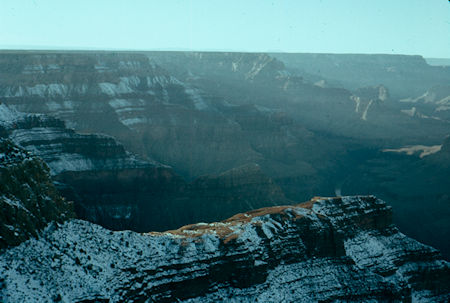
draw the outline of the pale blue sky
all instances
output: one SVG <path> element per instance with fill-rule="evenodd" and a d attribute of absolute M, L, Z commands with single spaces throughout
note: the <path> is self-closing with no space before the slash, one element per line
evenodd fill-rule
<path fill-rule="evenodd" d="M 450 3 L 446 0 L 285 0 L 276 1 L 254 0 L 194 0 L 190 1 L 168 0 L 0 0 L 0 48 L 103 49 L 171 50 L 178 49 L 206 50 L 311 52 L 332 53 L 371 53 L 418 54 L 427 57 L 450 58 Z"/>

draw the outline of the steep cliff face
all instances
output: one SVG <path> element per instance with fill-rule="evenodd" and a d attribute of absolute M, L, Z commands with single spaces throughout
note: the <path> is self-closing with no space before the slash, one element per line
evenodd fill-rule
<path fill-rule="evenodd" d="M 75 202 L 75 210 L 79 218 L 83 218 L 113 229 L 127 229 L 142 230 L 137 227 L 142 225 L 139 220 L 139 205 L 151 205 L 162 202 L 169 193 L 179 193 L 185 182 L 169 168 L 153 161 L 144 161 L 126 151 L 124 147 L 111 137 L 95 134 L 86 135 L 77 133 L 73 130 L 66 128 L 63 121 L 44 115 L 23 114 L 0 103 L 0 125 L 4 131 L 6 137 L 35 155 L 40 157 L 48 164 L 51 174 L 63 196 L 69 200 Z M 144 192 L 144 195 L 137 195 L 138 192 Z M 156 216 L 152 214 L 149 219 Z"/>
<path fill-rule="evenodd" d="M 0 139 L 0 249 L 10 246 L 17 245 L 29 238 L 37 235 L 40 230 L 47 226 L 47 224 L 53 221 L 62 222 L 73 217 L 73 206 L 61 198 L 50 180 L 49 170 L 47 166 L 43 161 L 18 147 L 8 140 Z"/>
<path fill-rule="evenodd" d="M 26 54 L 4 53 L 0 59 L 0 67 L 2 78 L 0 86 L 0 94 L 7 104 L 13 105 L 20 111 L 27 112 L 52 114 L 69 122 L 69 126 L 79 129 L 112 130 L 126 134 L 130 126 L 140 122 L 139 117 L 127 117 L 127 111 L 138 112 L 142 110 L 142 105 L 149 102 L 168 102 L 170 88 L 180 87 L 180 83 L 145 57 L 135 54 L 69 53 L 36 53 Z"/>
<path fill-rule="evenodd" d="M 50 168 L 52 175 L 56 175 L 65 171 L 80 171 L 104 169 L 142 168 L 151 166 L 160 165 L 154 161 L 144 161 L 137 158 L 131 154 L 126 152 L 123 146 L 117 142 L 111 137 L 95 134 L 86 135 L 77 133 L 72 129 L 66 128 L 65 124 L 62 120 L 46 115 L 37 115 L 21 113 L 5 105 L 0 103 L 0 127 L 2 127 L 5 136 L 14 142 L 45 161 Z"/>
<path fill-rule="evenodd" d="M 290 202 L 280 187 L 262 171 L 260 166 L 256 164 L 249 164 L 229 170 L 218 175 L 214 175 L 199 177 L 189 184 L 187 195 L 193 208 L 187 211 L 188 217 L 184 220 L 183 225 L 195 222 L 211 222 L 224 219 L 235 214 L 237 209 L 241 212 L 258 208 L 276 205 L 282 205 Z"/>
<path fill-rule="evenodd" d="M 194 222 L 203 221 L 211 222 L 223 219 L 235 213 L 257 208 L 285 203 L 289 201 L 280 188 L 255 165 L 247 165 L 222 174 L 218 176 L 205 176 L 197 179 L 190 184 L 167 168 L 159 167 L 144 169 L 100 170 L 79 172 L 75 171 L 62 173 L 55 177 L 59 182 L 70 185 L 70 188 L 61 188 L 63 195 L 72 200 L 79 201 L 77 212 L 80 217 L 114 230 L 130 229 L 135 231 L 166 230 Z"/>
<path fill-rule="evenodd" d="M 4 302 L 60 300 L 74 302 L 140 302 L 144 301 L 159 302 L 280 302 L 316 302 L 335 301 L 358 302 L 365 299 L 380 302 L 444 302 L 450 298 L 450 264 L 441 260 L 437 251 L 401 234 L 391 223 L 391 210 L 383 201 L 370 197 L 318 198 L 300 205 L 273 207 L 236 215 L 225 221 L 208 224 L 201 223 L 162 233 L 139 234 L 131 232 L 111 232 L 93 224 L 77 220 L 53 225 L 46 229 L 39 240 L 31 240 L 0 255 L 1 298 Z"/>
<path fill-rule="evenodd" d="M 273 181 L 262 172 L 258 165 L 249 165 L 234 169 L 217 176 L 205 176 L 189 184 L 169 167 L 153 161 L 143 160 L 126 151 L 122 145 L 110 137 L 96 134 L 87 135 L 77 133 L 73 130 L 67 129 L 61 120 L 44 115 L 25 114 L 14 110 L 0 103 L 0 125 L 8 138 L 44 160 L 48 165 L 59 190 L 69 200 L 75 202 L 75 209 L 78 217 L 114 230 L 130 229 L 137 231 L 164 230 L 199 221 L 218 221 L 237 212 L 288 202 L 283 192 Z"/>

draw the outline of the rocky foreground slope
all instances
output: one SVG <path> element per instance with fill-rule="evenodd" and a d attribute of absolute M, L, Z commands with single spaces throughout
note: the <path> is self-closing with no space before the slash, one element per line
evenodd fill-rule
<path fill-rule="evenodd" d="M 62 199 L 52 183 L 48 173 L 48 167 L 43 161 L 31 155 L 26 151 L 14 145 L 11 141 L 0 139 L 0 249 L 12 245 L 16 245 L 33 236 L 37 236 L 39 230 L 47 226 L 48 223 L 56 220 L 63 221 L 74 216 L 72 205 Z"/>
<path fill-rule="evenodd" d="M 201 223 L 162 233 L 139 234 L 127 231 L 113 232 L 84 221 L 72 220 L 62 224 L 52 224 L 36 239 L 30 240 L 15 248 L 3 252 L 0 256 L 0 300 L 4 302 L 26 302 L 49 301 L 78 302 L 336 302 L 376 302 L 444 302 L 450 299 L 450 264 L 440 259 L 438 251 L 403 235 L 391 224 L 391 208 L 371 195 L 336 198 L 317 198 L 299 205 L 273 207 L 236 215 L 225 221 L 209 224 Z"/>

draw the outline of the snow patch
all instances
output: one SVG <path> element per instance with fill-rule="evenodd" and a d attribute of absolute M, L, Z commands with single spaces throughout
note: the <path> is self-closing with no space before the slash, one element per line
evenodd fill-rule
<path fill-rule="evenodd" d="M 6 196 L 7 195 L 3 195 L 1 196 L 0 197 L 0 201 L 1 201 L 13 207 L 24 210 L 24 211 L 29 212 L 26 208 L 21 202 L 21 201 L 13 197 L 12 199 Z"/>
<path fill-rule="evenodd" d="M 190 97 L 193 102 L 196 109 L 199 110 L 204 110 L 208 108 L 208 106 L 202 97 L 200 93 L 200 90 L 192 88 L 185 88 L 185 93 Z"/>
<path fill-rule="evenodd" d="M 419 153 L 419 157 L 422 158 L 431 155 L 440 151 L 442 147 L 442 145 L 427 146 L 421 145 L 413 145 L 415 146 L 410 146 L 404 147 L 397 149 L 383 149 L 382 152 L 386 152 L 403 153 L 410 156 Z"/>

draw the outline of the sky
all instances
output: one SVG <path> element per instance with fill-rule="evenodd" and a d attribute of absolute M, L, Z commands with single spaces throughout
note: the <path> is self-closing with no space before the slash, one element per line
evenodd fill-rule
<path fill-rule="evenodd" d="M 182 50 L 215 51 L 347 53 L 375 53 L 420 55 L 431 58 L 450 58 L 450 4 L 448 0 L 283 0 L 276 1 L 256 0 L 184 0 L 0 0 L 0 49 L 78 49 L 135 50 Z"/>

